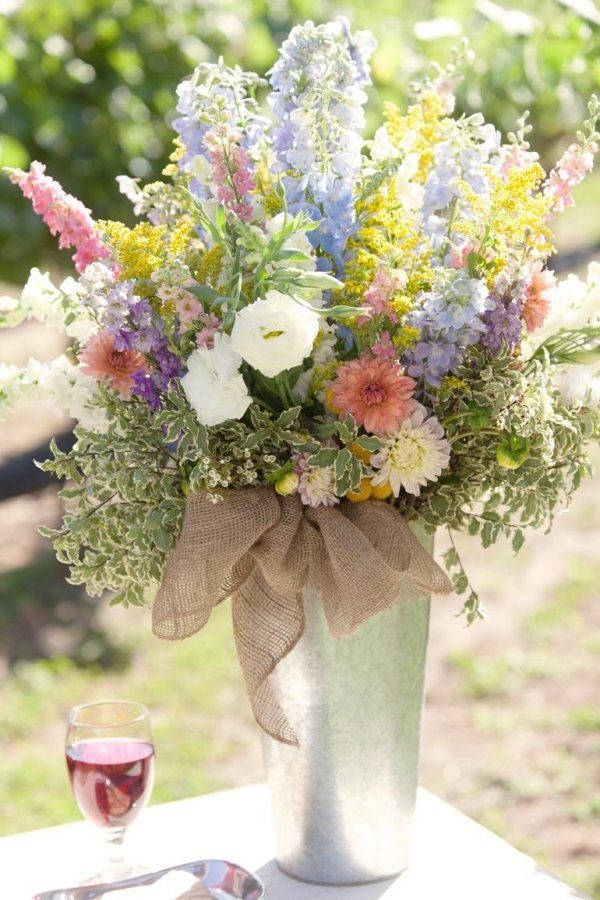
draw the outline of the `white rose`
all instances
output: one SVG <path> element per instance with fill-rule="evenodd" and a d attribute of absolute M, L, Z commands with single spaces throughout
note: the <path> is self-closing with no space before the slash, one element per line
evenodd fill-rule
<path fill-rule="evenodd" d="M 231 337 L 231 346 L 246 362 L 266 376 L 273 377 L 282 371 L 299 365 L 310 353 L 319 329 L 319 314 L 297 302 L 289 296 L 277 291 L 268 291 L 265 297 L 244 308 L 237 314 Z"/>
<path fill-rule="evenodd" d="M 188 372 L 180 381 L 189 402 L 194 409 L 201 423 L 208 426 L 214 426 L 231 419 L 241 419 L 252 400 L 239 369 L 241 362 L 240 356 L 232 349 L 230 336 L 223 334 L 216 334 L 214 342 L 214 349 L 201 348 L 194 351 L 187 360 Z"/>

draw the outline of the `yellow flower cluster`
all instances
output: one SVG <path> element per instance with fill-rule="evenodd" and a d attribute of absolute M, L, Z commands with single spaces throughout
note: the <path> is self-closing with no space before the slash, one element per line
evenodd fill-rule
<path fill-rule="evenodd" d="M 185 153 L 185 148 L 179 136 L 173 139 L 174 149 L 169 157 L 170 163 L 162 170 L 162 174 L 167 177 L 172 177 L 176 175 L 178 171 L 177 163 Z"/>
<path fill-rule="evenodd" d="M 284 210 L 282 199 L 275 189 L 273 176 L 269 169 L 268 164 L 266 159 L 261 159 L 257 164 L 254 171 L 254 177 L 257 191 L 262 195 L 264 207 L 268 215 L 272 217 Z"/>
<path fill-rule="evenodd" d="M 393 344 L 398 350 L 403 351 L 410 349 L 416 345 L 420 338 L 420 331 L 417 327 L 403 326 L 398 332 L 393 335 L 392 340 Z"/>
<path fill-rule="evenodd" d="M 469 387 L 468 383 L 464 380 L 452 375 L 447 375 L 443 380 L 442 384 L 442 388 L 449 391 L 458 390 L 465 390 Z"/>
<path fill-rule="evenodd" d="M 434 146 L 440 140 L 445 121 L 441 100 L 433 91 L 423 92 L 418 102 L 410 107 L 404 115 L 394 103 L 385 103 L 384 112 L 387 123 L 387 131 L 393 145 L 397 147 L 403 146 L 408 139 L 410 143 L 410 152 L 419 155 L 419 167 L 414 179 L 419 183 L 424 183 L 432 167 Z"/>
<path fill-rule="evenodd" d="M 311 396 L 315 396 L 328 387 L 334 376 L 337 368 L 340 364 L 340 360 L 333 360 L 328 363 L 323 365 L 315 365 L 312 370 L 312 374 L 309 392 Z"/>
<path fill-rule="evenodd" d="M 119 222 L 103 221 L 98 224 L 110 242 L 115 256 L 121 267 L 121 279 L 149 279 L 154 271 L 164 265 L 168 230 L 166 226 L 154 226 L 147 222 L 143 222 L 131 229 Z"/>
<path fill-rule="evenodd" d="M 192 269 L 192 273 L 196 281 L 202 284 L 206 284 L 214 289 L 217 287 L 218 281 L 221 274 L 224 254 L 224 247 L 220 244 L 215 244 L 212 248 L 200 254 Z"/>
<path fill-rule="evenodd" d="M 552 234 L 547 225 L 549 202 L 538 190 L 545 177 L 544 170 L 537 162 L 526 167 L 510 169 L 504 179 L 491 167 L 485 167 L 491 186 L 489 198 L 478 195 L 463 181 L 460 185 L 461 193 L 474 215 L 473 219 L 464 217 L 453 226 L 455 233 L 460 234 L 472 243 L 479 258 L 480 265 L 487 275 L 489 285 L 492 286 L 497 275 L 506 265 L 510 255 L 516 251 L 524 258 L 533 249 L 542 256 L 547 256 L 553 251 Z"/>
<path fill-rule="evenodd" d="M 429 253 L 423 245 L 423 238 L 404 209 L 401 200 L 397 195 L 394 179 L 387 179 L 369 197 L 358 204 L 357 211 L 361 224 L 355 237 L 350 240 L 348 246 L 352 255 L 347 265 L 345 275 L 345 285 L 341 300 L 348 305 L 361 305 L 366 290 L 370 287 L 381 261 L 407 272 L 407 285 L 391 302 L 391 306 L 401 318 L 412 309 L 415 294 L 431 285 L 433 274 L 429 261 Z"/>
<path fill-rule="evenodd" d="M 183 258 L 187 255 L 194 240 L 196 238 L 192 221 L 184 217 L 174 227 L 169 246 L 169 253 L 171 257 L 179 258 Z"/>

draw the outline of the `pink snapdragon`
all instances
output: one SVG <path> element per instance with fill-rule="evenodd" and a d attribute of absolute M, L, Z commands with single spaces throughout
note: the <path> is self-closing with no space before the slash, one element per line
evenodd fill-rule
<path fill-rule="evenodd" d="M 504 180 L 513 168 L 521 169 L 531 165 L 539 159 L 539 155 L 535 152 L 529 150 L 528 145 L 516 144 L 503 145 L 500 149 L 499 154 L 499 172 Z"/>
<path fill-rule="evenodd" d="M 212 313 L 203 313 L 199 318 L 204 326 L 196 335 L 196 342 L 198 347 L 205 347 L 208 349 L 213 349 L 215 336 L 219 332 L 220 322 L 217 316 Z"/>
<path fill-rule="evenodd" d="M 390 305 L 390 301 L 406 287 L 406 273 L 402 270 L 390 269 L 386 267 L 380 267 L 377 272 L 370 286 L 364 294 L 362 302 L 364 306 L 369 307 L 365 316 L 360 319 L 358 324 L 364 324 L 371 317 L 378 314 L 385 314 L 394 325 L 398 322 L 398 317 Z"/>
<path fill-rule="evenodd" d="M 571 144 L 553 169 L 544 185 L 544 194 L 551 202 L 551 209 L 552 213 L 562 212 L 566 208 L 574 205 L 572 189 L 583 180 L 593 167 L 595 155 L 598 151 L 598 145 L 591 140 L 585 147 L 578 144 Z"/>
<path fill-rule="evenodd" d="M 390 360 L 391 359 L 395 359 L 397 355 L 397 350 L 392 341 L 389 331 L 384 331 L 373 345 L 372 350 L 373 355 L 379 358 Z"/>
<path fill-rule="evenodd" d="M 445 262 L 447 266 L 456 269 L 466 268 L 469 255 L 474 249 L 473 244 L 467 241 L 459 245 L 452 247 L 447 255 Z"/>
<path fill-rule="evenodd" d="M 81 273 L 90 263 L 107 258 L 110 252 L 102 241 L 101 235 L 91 217 L 90 211 L 77 199 L 64 191 L 60 184 L 45 173 L 46 166 L 34 160 L 28 172 L 17 169 L 9 170 L 9 177 L 12 182 L 19 186 L 25 197 L 31 200 L 34 212 L 41 216 L 53 235 L 59 235 L 59 245 L 60 249 L 75 248 L 73 259 L 77 271 Z"/>
<path fill-rule="evenodd" d="M 253 211 L 248 196 L 256 187 L 250 158 L 246 150 L 239 145 L 240 135 L 227 125 L 222 125 L 216 131 L 210 132 L 204 137 L 204 143 L 209 151 L 212 175 L 215 186 L 214 191 L 215 199 L 237 215 L 243 222 L 251 221 Z"/>

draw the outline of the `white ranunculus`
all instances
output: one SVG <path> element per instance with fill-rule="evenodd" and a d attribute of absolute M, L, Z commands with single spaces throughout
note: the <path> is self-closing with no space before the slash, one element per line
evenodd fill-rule
<path fill-rule="evenodd" d="M 319 329 L 319 314 L 277 290 L 268 291 L 265 298 L 256 301 L 237 313 L 231 336 L 231 347 L 251 366 L 268 377 L 273 377 L 283 371 L 300 365 L 310 353 Z"/>
<path fill-rule="evenodd" d="M 241 358 L 232 348 L 231 338 L 226 334 L 216 334 L 213 349 L 200 348 L 192 352 L 187 362 L 188 372 L 182 379 L 181 383 L 190 404 L 195 411 L 200 422 L 207 426 L 213 426 L 232 419 L 240 419 L 246 411 L 252 400 L 240 371 Z"/>

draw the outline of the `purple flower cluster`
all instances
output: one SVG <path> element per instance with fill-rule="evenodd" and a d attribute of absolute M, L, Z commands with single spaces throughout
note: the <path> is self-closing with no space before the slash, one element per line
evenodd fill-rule
<path fill-rule="evenodd" d="M 103 324 L 107 330 L 114 335 L 114 346 L 118 351 L 135 350 L 150 358 L 157 370 L 149 374 L 142 371 L 135 373 L 133 393 L 148 402 L 152 409 L 158 409 L 160 405 L 160 392 L 168 390 L 173 380 L 181 375 L 181 362 L 178 356 L 169 349 L 169 342 L 166 336 L 164 323 L 160 315 L 154 311 L 149 302 L 134 293 L 134 281 L 122 281 L 108 292 Z"/>
<path fill-rule="evenodd" d="M 483 319 L 486 329 L 481 338 L 481 343 L 495 355 L 499 354 L 504 346 L 510 350 L 518 345 L 521 339 L 523 328 L 520 304 L 512 300 L 497 299 L 493 308 L 485 313 Z"/>

